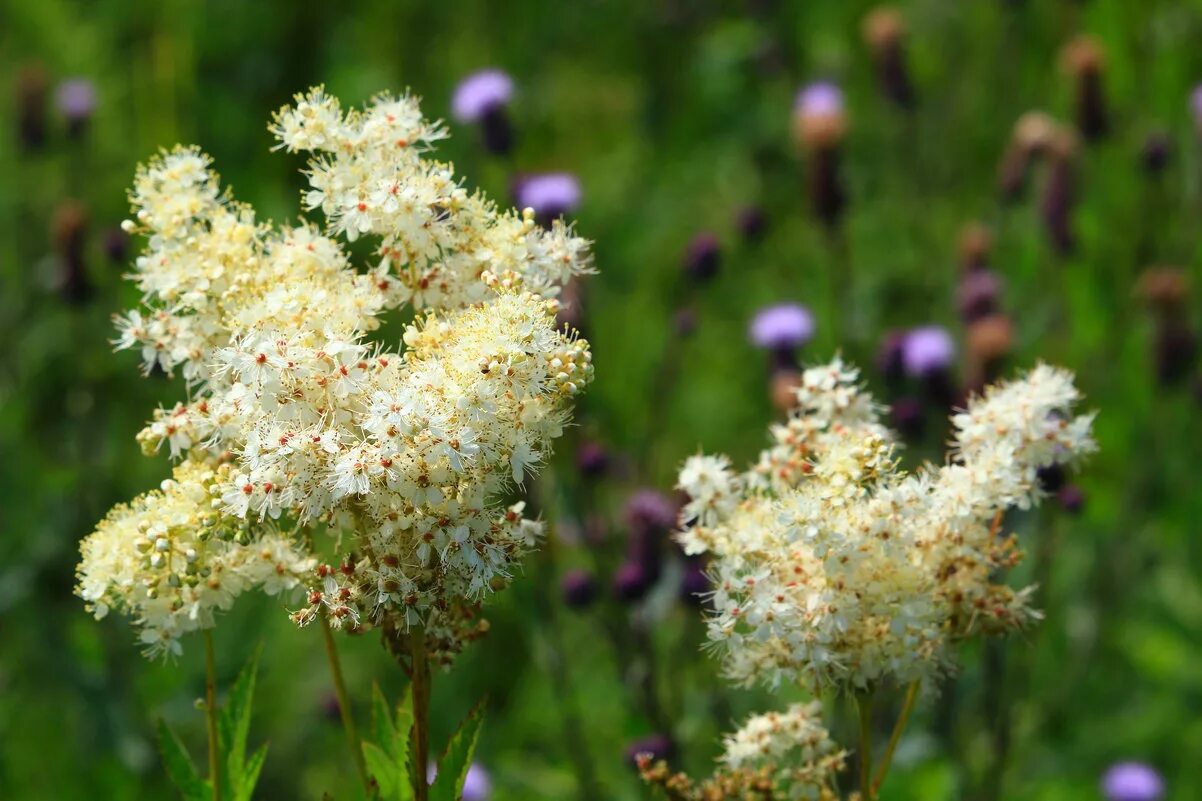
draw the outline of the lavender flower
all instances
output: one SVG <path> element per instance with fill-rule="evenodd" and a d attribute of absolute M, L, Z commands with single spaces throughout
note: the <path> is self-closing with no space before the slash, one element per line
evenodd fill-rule
<path fill-rule="evenodd" d="M 540 224 L 546 226 L 555 218 L 571 213 L 577 208 L 581 200 L 582 192 L 577 176 L 564 172 L 528 175 L 518 180 L 514 192 L 516 204 L 522 208 L 532 208 Z"/>
<path fill-rule="evenodd" d="M 457 87 L 452 100 L 452 115 L 462 122 L 479 123 L 485 149 L 496 155 L 506 155 L 513 147 L 513 134 L 506 110 L 514 91 L 513 80 L 505 73 L 494 68 L 475 73 L 462 80 Z"/>
<path fill-rule="evenodd" d="M 955 343 L 946 329 L 938 326 L 924 326 L 908 331 L 902 343 L 902 365 L 907 375 L 917 378 L 923 378 L 948 370 L 955 359 Z"/>
<path fill-rule="evenodd" d="M 60 83 L 56 92 L 56 105 L 67 121 L 69 136 L 76 137 L 81 135 L 94 111 L 97 100 L 95 88 L 92 82 L 85 78 L 71 78 Z"/>
<path fill-rule="evenodd" d="M 1165 788 L 1162 778 L 1154 768 L 1146 764 L 1137 762 L 1121 762 L 1113 765 L 1105 773 L 1102 780 L 1102 791 L 1108 801 L 1157 801 L 1163 797 Z"/>

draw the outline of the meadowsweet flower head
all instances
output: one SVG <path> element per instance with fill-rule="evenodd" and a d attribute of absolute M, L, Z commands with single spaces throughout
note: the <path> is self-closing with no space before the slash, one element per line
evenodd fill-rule
<path fill-rule="evenodd" d="M 997 582 L 995 572 L 1019 558 L 1013 541 L 996 530 L 1001 511 L 1012 506 L 1028 507 L 1042 498 L 1037 471 L 1054 463 L 1070 465 L 1092 450 L 1091 416 L 1073 416 L 1072 408 L 1079 397 L 1068 373 L 1041 365 L 1017 381 L 991 389 L 952 418 L 956 459 L 940 469 L 928 465 L 912 475 L 899 469 L 890 432 L 880 424 L 880 409 L 859 385 L 857 372 L 838 360 L 803 372 L 796 409 L 787 423 L 772 427 L 772 443 L 749 470 L 737 474 L 725 458 L 699 455 L 685 460 L 678 484 L 690 497 L 683 516 L 690 523 L 678 537 L 687 554 L 710 553 L 714 611 L 709 620 L 709 635 L 731 678 L 740 683 L 795 681 L 814 687 L 864 688 L 887 678 L 902 682 L 934 679 L 953 665 L 952 645 L 975 632 L 998 633 L 1024 628 L 1034 617 L 1025 592 Z"/>
<path fill-rule="evenodd" d="M 1121 762 L 1113 765 L 1107 770 L 1102 779 L 1102 791 L 1108 801 L 1157 801 L 1164 797 L 1165 788 L 1163 780 L 1157 771 L 1149 765 L 1138 762 Z"/>
<path fill-rule="evenodd" d="M 515 562 L 539 540 L 543 526 L 523 516 L 524 503 L 502 506 L 500 500 L 538 468 L 568 421 L 573 398 L 591 382 L 592 367 L 587 343 L 556 322 L 558 290 L 568 278 L 590 270 L 588 244 L 559 221 L 547 228 L 465 189 L 447 166 L 428 155 L 445 130 L 425 119 L 413 97 L 380 95 L 363 110 L 343 111 L 337 100 L 316 88 L 276 114 L 270 127 L 284 150 L 310 152 L 305 207 L 325 214 L 324 229 L 310 222 L 277 229 L 257 221 L 253 211 L 222 190 L 207 157 L 194 148 L 176 148 L 139 170 L 131 196 L 136 216 L 126 227 L 149 238 L 133 274 L 146 302 L 120 319 L 118 347 L 140 351 L 145 370 L 181 371 L 192 387 L 191 402 L 159 410 L 138 438 L 144 450 L 222 463 L 208 490 L 214 513 L 252 533 L 320 526 L 340 536 L 344 560 L 337 568 L 319 564 L 306 578 L 307 603 L 292 615 L 302 625 L 324 614 L 339 628 L 425 626 L 437 648 L 450 651 L 480 631 L 475 607 L 486 595 L 509 582 Z M 405 305 L 416 309 L 397 353 L 368 340 L 385 313 Z M 353 268 L 341 242 L 370 236 L 377 256 L 362 269 Z"/>

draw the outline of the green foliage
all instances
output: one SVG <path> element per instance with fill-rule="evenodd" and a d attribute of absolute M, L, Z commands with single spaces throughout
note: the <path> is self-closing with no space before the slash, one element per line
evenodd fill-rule
<path fill-rule="evenodd" d="M 425 782 L 427 769 L 415 763 L 409 746 L 412 723 L 411 696 L 406 693 L 393 714 L 378 685 L 372 685 L 372 742 L 365 741 L 362 746 L 369 772 L 378 792 L 379 801 L 409 801 L 413 796 L 413 783 L 415 775 Z M 430 789 L 430 801 L 458 801 L 474 754 L 483 717 L 484 702 L 480 702 L 473 708 L 455 731 L 437 765 L 437 776 Z"/>
<path fill-rule="evenodd" d="M 262 648 L 261 643 L 237 678 L 220 710 L 218 725 L 218 752 L 224 768 L 221 774 L 222 798 L 232 801 L 251 801 L 265 761 L 268 748 L 266 743 L 247 758 L 246 751 L 256 676 Z M 188 753 L 178 738 L 162 720 L 158 722 L 158 736 L 160 749 L 168 774 L 185 801 L 207 801 L 212 798 L 212 778 L 202 779 Z"/>

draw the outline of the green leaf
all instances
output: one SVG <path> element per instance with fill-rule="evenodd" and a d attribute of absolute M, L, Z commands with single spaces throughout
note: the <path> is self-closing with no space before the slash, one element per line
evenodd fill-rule
<path fill-rule="evenodd" d="M 268 744 L 263 744 L 247 761 L 233 798 L 234 801 L 251 801 L 255 787 L 259 778 L 268 750 Z"/>
<path fill-rule="evenodd" d="M 456 801 L 460 798 L 466 777 L 477 742 L 483 715 L 483 701 L 473 708 L 449 742 L 446 752 L 440 762 L 437 776 L 430 792 L 430 801 Z"/>
<path fill-rule="evenodd" d="M 363 753 L 368 770 L 378 787 L 381 798 L 388 799 L 396 799 L 400 797 L 398 789 L 403 783 L 399 764 L 394 761 L 391 756 L 374 743 L 364 742 L 362 745 Z"/>
<path fill-rule="evenodd" d="M 186 801 L 205 801 L 210 795 L 210 785 L 201 778 L 186 750 L 176 736 L 161 719 L 157 724 L 158 741 L 168 775 Z"/>
<path fill-rule="evenodd" d="M 222 753 L 225 757 L 227 769 L 229 795 L 236 796 L 241 787 L 246 764 L 245 758 L 257 669 L 262 647 L 261 642 L 239 675 L 229 693 L 219 719 L 219 740 Z"/>
<path fill-rule="evenodd" d="M 372 730 L 374 742 L 390 756 L 395 757 L 394 745 L 397 740 L 397 732 L 388 703 L 384 697 L 378 685 L 373 682 L 372 693 Z"/>

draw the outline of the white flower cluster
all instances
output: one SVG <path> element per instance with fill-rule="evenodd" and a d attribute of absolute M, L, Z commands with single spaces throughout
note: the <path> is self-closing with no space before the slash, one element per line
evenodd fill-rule
<path fill-rule="evenodd" d="M 783 713 L 771 712 L 750 717 L 741 728 L 724 739 L 724 753 L 720 761 L 730 770 L 769 768 L 777 786 L 778 797 L 784 799 L 817 799 L 828 788 L 832 787 L 835 774 L 842 769 L 847 754 L 830 739 L 829 732 L 821 723 L 822 705 L 815 702 L 793 704 Z"/>
<path fill-rule="evenodd" d="M 295 588 L 317 563 L 287 537 L 269 527 L 251 528 L 220 513 L 216 489 L 229 470 L 228 464 L 217 468 L 191 458 L 177 465 L 172 479 L 164 481 L 160 490 L 145 493 L 127 505 L 118 505 L 82 544 L 83 561 L 79 569 L 79 593 L 99 620 L 112 608 L 130 615 L 140 630 L 140 637 L 150 654 L 179 652 L 178 637 L 185 633 L 212 626 L 215 611 L 229 609 L 236 597 L 249 589 L 259 589 L 271 595 Z"/>
<path fill-rule="evenodd" d="M 797 681 L 814 688 L 862 689 L 888 677 L 902 683 L 934 677 L 952 666 L 951 644 L 973 632 L 999 633 L 1023 627 L 1035 614 L 1027 605 L 1027 594 L 995 581 L 996 573 L 1020 559 L 1013 538 L 998 535 L 1001 511 L 1011 506 L 1027 506 L 1039 500 L 1038 468 L 1071 463 L 1095 448 L 1090 435 L 1092 415 L 1071 416 L 1079 395 L 1068 372 L 1044 366 L 971 402 L 967 410 L 954 416 L 955 450 L 950 464 L 907 475 L 897 467 L 891 435 L 880 425 L 877 408 L 858 384 L 858 373 L 838 360 L 805 371 L 798 393 L 799 407 L 787 424 L 773 427 L 774 443 L 745 474 L 735 474 L 723 457 L 695 456 L 685 462 L 678 484 L 690 497 L 680 541 L 689 554 L 710 553 L 715 607 L 708 630 L 731 678 L 740 683 Z"/>
<path fill-rule="evenodd" d="M 137 219 L 126 227 L 149 238 L 133 277 L 146 301 L 119 320 L 119 347 L 140 349 L 146 370 L 182 371 L 192 389 L 190 402 L 159 412 L 138 438 L 147 453 L 167 446 L 173 457 L 229 461 L 214 490 L 220 515 L 268 528 L 278 519 L 300 527 L 317 524 L 348 533 L 339 570 L 323 569 L 312 580 L 308 606 L 294 616 L 302 624 L 325 612 L 335 624 L 355 626 L 391 618 L 435 628 L 459 616 L 455 604 L 472 603 L 508 580 L 514 561 L 534 544 L 542 527 L 521 517 L 522 504 L 498 510 L 496 500 L 541 463 L 569 418 L 572 400 L 593 378 L 589 345 L 555 323 L 561 282 L 591 269 L 588 245 L 560 221 L 548 229 L 535 225 L 532 213 L 504 212 L 458 183 L 447 166 L 424 155 L 446 131 L 422 118 L 416 99 L 381 96 L 362 111 L 343 112 L 333 98 L 316 88 L 276 115 L 272 128 L 286 149 L 312 151 L 306 205 L 325 211 L 330 236 L 309 223 L 277 230 L 255 221 L 254 212 L 223 193 L 206 157 L 190 147 L 163 154 L 139 170 L 131 196 Z M 398 354 L 368 340 L 383 312 L 409 303 L 420 312 L 403 334 L 405 349 Z M 335 234 L 350 240 L 369 234 L 380 239 L 380 261 L 365 271 L 354 270 Z M 85 543 L 83 572 L 96 584 L 104 572 Z"/>

